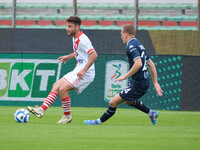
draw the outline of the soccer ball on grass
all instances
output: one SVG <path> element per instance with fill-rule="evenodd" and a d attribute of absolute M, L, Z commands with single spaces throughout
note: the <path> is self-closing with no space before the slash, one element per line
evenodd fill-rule
<path fill-rule="evenodd" d="M 14 119 L 17 121 L 15 122 L 22 123 L 28 123 L 28 122 L 30 119 L 30 114 L 26 109 L 20 108 L 22 109 L 19 109 L 15 112 L 14 117 Z"/>

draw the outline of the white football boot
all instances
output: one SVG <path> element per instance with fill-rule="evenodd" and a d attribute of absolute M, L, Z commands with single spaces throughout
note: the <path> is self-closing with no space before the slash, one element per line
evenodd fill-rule
<path fill-rule="evenodd" d="M 56 123 L 61 123 L 59 124 L 64 123 L 62 124 L 67 123 L 71 123 L 72 121 L 72 117 L 70 116 L 65 116 L 65 115 Z"/>
<path fill-rule="evenodd" d="M 27 107 L 30 112 L 39 118 L 40 118 L 44 115 L 44 111 L 39 107 L 40 108 L 33 108 L 29 106 Z"/>

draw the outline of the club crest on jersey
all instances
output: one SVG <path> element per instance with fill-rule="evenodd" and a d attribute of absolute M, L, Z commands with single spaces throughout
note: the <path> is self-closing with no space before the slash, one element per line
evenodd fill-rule
<path fill-rule="evenodd" d="M 130 49 L 134 47 L 133 45 L 130 45 L 129 48 Z"/>

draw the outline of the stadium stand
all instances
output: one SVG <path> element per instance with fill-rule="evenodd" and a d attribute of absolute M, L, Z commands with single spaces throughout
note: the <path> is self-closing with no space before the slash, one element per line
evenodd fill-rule
<path fill-rule="evenodd" d="M 141 30 L 145 29 L 150 30 L 186 30 L 197 30 L 197 18 L 198 20 L 197 11 L 197 5 L 190 3 L 178 4 L 168 3 L 170 4 L 152 3 L 139 3 L 139 29 Z M 82 20 L 83 28 L 92 29 L 119 29 L 124 24 L 129 23 L 134 24 L 134 5 L 127 4 L 123 4 L 103 3 L 105 4 L 90 3 L 86 4 L 82 3 L 77 4 L 78 11 L 78 15 Z M 64 28 L 65 23 L 65 19 L 72 14 L 73 8 L 72 4 L 52 4 L 48 3 L 38 4 L 37 3 L 31 4 L 27 3 L 25 4 L 21 3 L 17 3 L 17 14 L 16 18 L 17 20 L 16 25 L 21 27 L 46 28 Z M 13 24 L 11 23 L 12 15 L 8 13 L 12 8 L 11 4 L 4 3 L 0 3 L 0 10 L 1 8 L 0 17 L 0 27 L 9 27 Z"/>

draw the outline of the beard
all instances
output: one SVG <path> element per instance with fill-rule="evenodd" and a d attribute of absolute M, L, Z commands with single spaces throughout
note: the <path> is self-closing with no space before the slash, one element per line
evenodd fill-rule
<path fill-rule="evenodd" d="M 72 32 L 67 31 L 67 34 L 70 36 L 74 36 L 76 32 L 75 30 L 70 31 Z"/>

